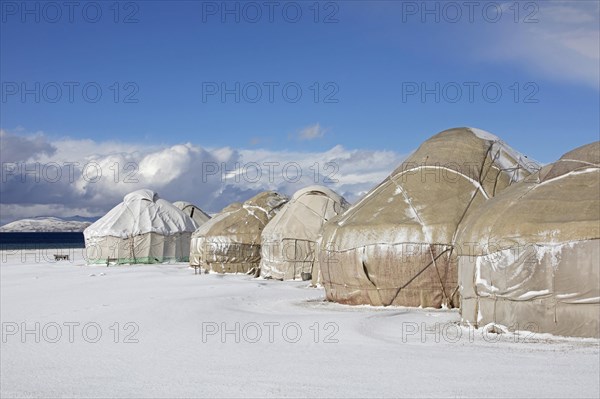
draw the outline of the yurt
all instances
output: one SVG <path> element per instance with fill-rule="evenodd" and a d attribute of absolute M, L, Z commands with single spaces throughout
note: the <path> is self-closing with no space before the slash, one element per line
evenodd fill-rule
<path fill-rule="evenodd" d="M 457 234 L 457 244 L 462 321 L 478 327 L 493 323 L 510 330 L 523 330 L 581 337 L 600 337 L 600 141 L 567 152 L 556 162 L 546 166 L 538 173 L 502 193 L 466 217 Z"/>
<path fill-rule="evenodd" d="M 458 280 L 456 256 L 453 251 L 457 227 L 469 213 L 509 186 L 537 171 L 538 165 L 502 142 L 498 137 L 481 130 L 470 128 L 454 128 L 440 133 L 427 140 L 398 167 L 392 174 L 339 217 L 324 226 L 318 253 L 323 285 L 328 300 L 348 304 L 369 304 L 379 306 L 396 305 L 420 307 L 458 307 Z"/>
<path fill-rule="evenodd" d="M 318 273 L 314 270 L 315 262 L 315 245 L 321 233 L 323 224 L 333 217 L 345 211 L 349 206 L 346 200 L 329 188 L 318 186 L 310 186 L 296 192 L 291 199 L 282 209 L 267 225 L 264 229 L 261 236 L 261 251 L 260 274 L 266 278 L 272 278 L 282 280 L 307 279 L 311 278 L 313 273 Z"/>
<path fill-rule="evenodd" d="M 190 246 L 190 266 L 201 269 L 223 273 L 243 273 L 254 272 L 259 267 L 261 254 L 261 233 L 267 224 L 287 201 L 287 197 L 268 190 L 257 195 L 242 204 L 232 204 L 201 226 L 193 233 Z"/>
<path fill-rule="evenodd" d="M 191 203 L 184 201 L 177 201 L 172 204 L 181 210 L 189 216 L 196 222 L 198 226 L 200 226 L 210 219 L 210 216 L 208 215 L 199 208 Z"/>
<path fill-rule="evenodd" d="M 192 219 L 168 201 L 160 198 L 153 190 L 141 189 L 126 195 L 121 203 L 116 206 L 104 216 L 88 227 L 84 231 L 87 258 L 89 263 L 158 263 L 170 261 L 185 262 L 189 260 L 189 244 L 191 235 L 198 226 Z"/>

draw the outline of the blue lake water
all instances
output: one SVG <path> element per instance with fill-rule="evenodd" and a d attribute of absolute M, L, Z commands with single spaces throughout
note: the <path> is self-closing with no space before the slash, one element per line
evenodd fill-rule
<path fill-rule="evenodd" d="M 85 248 L 83 232 L 0 232 L 0 250 L 27 249 L 66 248 Z"/>

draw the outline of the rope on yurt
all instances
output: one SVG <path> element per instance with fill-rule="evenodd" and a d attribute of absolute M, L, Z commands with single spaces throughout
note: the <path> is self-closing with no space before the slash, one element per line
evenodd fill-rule
<path fill-rule="evenodd" d="M 390 302 L 383 306 L 390 306 L 395 300 L 401 291 L 403 289 L 409 285 L 428 268 L 432 263 L 433 265 L 434 260 L 439 258 L 440 257 L 450 249 L 446 249 L 437 256 L 421 270 L 416 274 L 406 283 L 402 286 L 398 288 L 394 296 Z"/>
<path fill-rule="evenodd" d="M 295 280 L 296 273 L 296 269 L 297 251 L 298 248 L 297 243 L 297 239 L 294 239 L 294 263 L 293 261 L 294 269 L 294 275 L 293 279 Z"/>
<path fill-rule="evenodd" d="M 134 247 L 134 237 L 132 233 L 129 237 L 128 241 L 129 243 L 129 259 L 133 259 L 134 260 L 133 263 L 137 263 L 135 262 Z"/>
<path fill-rule="evenodd" d="M 375 287 L 377 286 L 373 280 L 371 278 L 368 272 L 368 270 L 364 261 L 364 260 L 361 260 L 363 271 L 368 281 Z M 365 258 L 366 247 L 363 246 L 362 251 L 363 249 L 363 259 Z"/>
<path fill-rule="evenodd" d="M 452 300 L 447 296 L 444 283 L 442 279 L 441 275 L 437 266 L 436 260 L 433 253 L 432 244 L 429 244 L 429 250 L 432 260 L 435 269 L 442 289 L 442 293 L 446 300 L 448 304 L 452 306 Z"/>
<path fill-rule="evenodd" d="M 457 284 L 457 285 L 453 291 L 452 292 L 450 296 L 450 298 L 454 298 L 455 293 L 456 294 L 460 287 L 461 286 Z M 453 306 L 453 301 L 452 304 Z"/>
<path fill-rule="evenodd" d="M 518 175 L 518 171 L 521 169 L 520 165 L 516 159 L 515 161 L 518 166 L 510 168 L 498 168 L 498 172 L 496 175 L 492 192 L 492 196 L 495 196 L 496 194 L 497 185 L 501 176 L 502 176 L 502 172 L 513 172 L 510 177 L 509 185 L 518 180 L 515 179 L 515 175 Z M 495 154 L 492 159 L 491 165 L 493 165 L 494 161 L 500 157 L 501 153 L 501 148 Z M 486 175 L 487 177 L 487 172 Z"/>
<path fill-rule="evenodd" d="M 475 190 L 473 194 L 456 225 L 456 226 L 451 242 L 451 247 L 449 251 L 448 257 L 449 261 L 455 246 L 456 238 L 460 226 L 467 213 L 476 197 L 479 190 Z M 484 169 L 489 155 L 493 147 L 496 142 L 492 142 L 488 148 L 485 154 L 480 167 L 478 179 L 478 183 L 484 193 L 487 195 L 487 193 L 482 183 L 484 179 Z M 448 301 L 449 305 L 454 306 L 452 299 L 454 295 L 459 288 L 458 284 L 457 286 L 453 291 L 451 298 L 445 297 Z M 493 157 L 488 168 L 485 172 L 486 177 L 494 163 L 494 159 Z M 446 295 L 444 286 L 442 284 L 443 290 L 443 294 Z M 495 191 L 495 185 L 494 187 L 494 193 Z M 500 174 L 499 172 L 497 178 Z"/>
<path fill-rule="evenodd" d="M 134 241 L 134 237 L 133 233 L 132 233 L 129 240 L 130 244 L 129 259 L 133 259 L 133 263 L 137 263 L 136 258 L 135 260 Z M 139 223 L 135 213 L 133 212 L 128 203 L 124 202 L 125 207 L 130 213 L 135 222 L 133 224 L 134 226 Z"/>

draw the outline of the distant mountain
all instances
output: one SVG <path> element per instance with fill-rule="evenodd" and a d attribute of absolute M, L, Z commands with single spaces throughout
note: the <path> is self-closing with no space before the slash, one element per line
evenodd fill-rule
<path fill-rule="evenodd" d="M 95 216 L 87 217 L 76 215 L 75 216 L 61 217 L 59 218 L 65 221 L 89 222 L 92 223 L 96 221 L 101 217 L 99 216 Z M 52 216 L 43 216 L 39 217 L 34 218 L 36 219 L 41 218 L 55 218 Z"/>
<path fill-rule="evenodd" d="M 67 218 L 47 217 L 38 217 L 18 220 L 4 225 L 0 227 L 0 232 L 81 232 L 91 224 L 96 218 L 89 218 L 77 216 Z"/>

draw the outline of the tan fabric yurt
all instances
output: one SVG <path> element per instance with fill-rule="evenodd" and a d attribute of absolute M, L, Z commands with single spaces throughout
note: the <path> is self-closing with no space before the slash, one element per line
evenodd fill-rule
<path fill-rule="evenodd" d="M 458 306 L 457 266 L 453 248 L 457 226 L 467 214 L 510 185 L 528 176 L 538 168 L 537 163 L 530 161 L 489 133 L 473 128 L 456 128 L 441 132 L 427 140 L 387 178 L 341 216 L 325 224 L 319 248 L 319 259 L 327 300 L 349 304 L 396 305 L 431 307 Z"/>
<path fill-rule="evenodd" d="M 345 211 L 349 206 L 346 200 L 332 190 L 321 186 L 310 186 L 296 192 L 291 199 L 263 230 L 261 238 L 262 242 L 261 251 L 260 276 L 283 280 L 303 279 L 309 279 L 314 272 L 316 243 L 319 237 L 324 223 L 333 217 Z"/>
<path fill-rule="evenodd" d="M 261 233 L 266 225 L 287 201 L 286 197 L 272 191 L 268 191 L 257 195 L 240 205 L 236 204 L 229 205 L 220 213 L 205 223 L 193 233 L 190 247 L 190 266 L 223 273 L 246 273 L 257 269 L 260 263 L 261 239 Z"/>
<path fill-rule="evenodd" d="M 546 166 L 540 171 L 491 200 L 466 218 L 457 235 L 457 251 L 459 255 L 459 281 L 461 288 L 461 313 L 463 321 L 479 327 L 492 323 L 504 326 L 510 330 L 524 330 L 582 337 L 600 337 L 600 141 L 568 152 L 556 162 Z"/>
<path fill-rule="evenodd" d="M 200 226 L 210 219 L 210 216 L 208 215 L 198 207 L 188 202 L 184 201 L 177 201 L 172 204 L 181 210 L 189 216 L 196 222 L 198 226 Z"/>
<path fill-rule="evenodd" d="M 189 258 L 189 246 L 191 235 L 198 227 L 197 223 L 179 209 L 166 200 L 159 198 L 158 194 L 150 190 L 142 189 L 128 194 L 124 197 L 123 202 L 117 205 L 104 216 L 84 230 L 87 263 L 158 263 L 170 261 L 187 262 Z"/>

